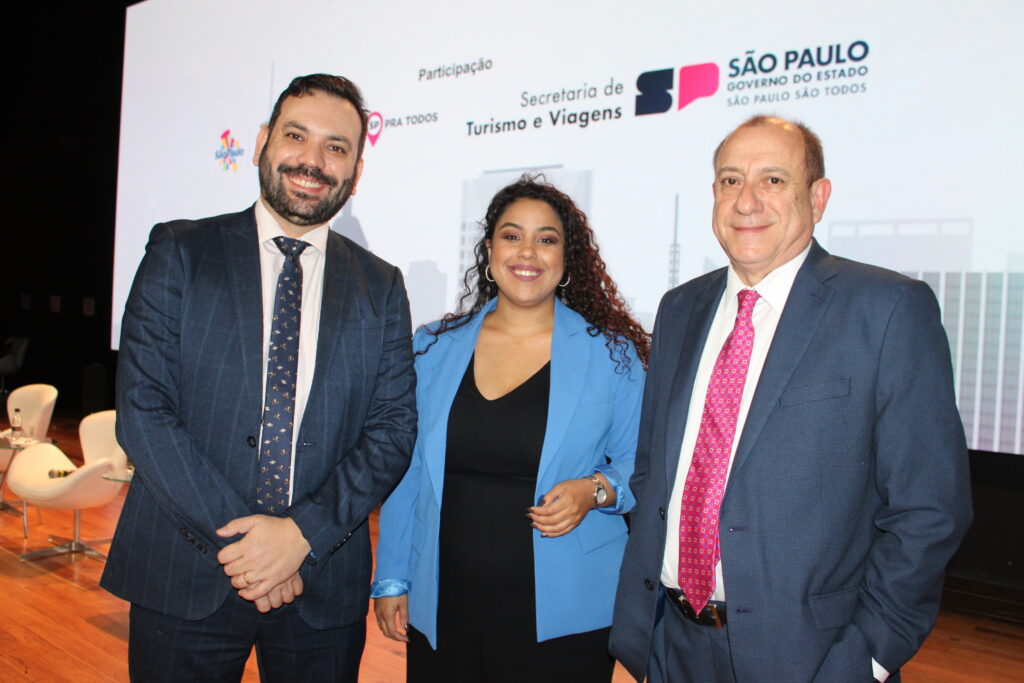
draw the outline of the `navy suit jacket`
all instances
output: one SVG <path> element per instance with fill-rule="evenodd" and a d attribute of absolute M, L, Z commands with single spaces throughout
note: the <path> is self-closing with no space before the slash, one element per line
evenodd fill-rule
<path fill-rule="evenodd" d="M 737 681 L 871 681 L 871 658 L 893 673 L 914 654 L 933 625 L 939 604 L 943 571 L 971 519 L 966 443 L 954 400 L 950 355 L 934 295 L 925 284 L 888 271 L 828 255 L 815 241 L 796 278 L 770 348 L 738 445 L 720 512 L 721 555 L 728 610 L 729 641 Z M 659 310 L 647 380 L 633 485 L 637 501 L 619 584 L 611 650 L 639 680 L 646 673 L 659 600 L 660 575 L 667 529 L 677 529 L 678 520 L 666 517 L 696 371 L 712 319 L 726 286 L 725 268 L 688 282 L 666 294 Z"/>
<path fill-rule="evenodd" d="M 262 407 L 263 319 L 258 237 L 253 209 L 197 221 L 175 221 L 154 227 L 123 316 L 117 387 L 117 438 L 136 467 L 100 584 L 107 590 L 145 608 L 190 620 L 212 615 L 233 589 L 216 558 L 219 549 L 236 539 L 220 539 L 214 531 L 234 518 L 256 513 L 255 492 Z M 407 297 L 399 271 L 338 234 L 330 233 L 327 244 L 321 316 L 313 381 L 302 421 L 297 432 L 292 506 L 287 510 L 313 548 L 313 554 L 300 571 L 306 590 L 295 602 L 302 617 L 312 628 L 336 628 L 365 618 L 372 560 L 366 518 L 407 469 L 415 436 L 414 376 Z"/>

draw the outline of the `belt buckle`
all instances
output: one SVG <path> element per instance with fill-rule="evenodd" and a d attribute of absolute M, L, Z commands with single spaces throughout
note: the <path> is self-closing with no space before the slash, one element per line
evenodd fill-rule
<path fill-rule="evenodd" d="M 723 626 L 719 613 L 717 605 L 709 603 L 705 608 L 711 616 L 712 623 L 708 625 L 720 630 Z"/>
<path fill-rule="evenodd" d="M 669 597 L 679 608 L 684 616 L 689 620 L 698 625 L 719 629 L 725 626 L 718 605 L 708 602 L 699 614 L 696 612 L 683 591 L 677 591 L 673 590 L 672 593 L 678 593 L 678 595 L 669 595 Z"/>

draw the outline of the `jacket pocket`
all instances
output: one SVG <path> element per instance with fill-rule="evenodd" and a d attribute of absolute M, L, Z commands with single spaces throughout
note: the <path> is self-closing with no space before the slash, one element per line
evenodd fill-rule
<path fill-rule="evenodd" d="M 605 515 L 597 511 L 593 511 L 587 515 L 601 515 L 593 520 L 585 518 L 577 528 L 570 533 L 576 534 L 583 553 L 589 553 L 619 539 L 624 539 L 627 535 L 624 521 L 619 516 Z"/>
<path fill-rule="evenodd" d="M 790 406 L 803 403 L 847 396 L 850 394 L 850 378 L 840 378 L 827 382 L 790 388 L 783 393 L 779 400 L 780 407 Z"/>
<path fill-rule="evenodd" d="M 852 587 L 833 592 L 810 596 L 808 603 L 818 629 L 825 630 L 837 628 L 848 624 L 852 619 L 859 597 L 859 587 Z"/>

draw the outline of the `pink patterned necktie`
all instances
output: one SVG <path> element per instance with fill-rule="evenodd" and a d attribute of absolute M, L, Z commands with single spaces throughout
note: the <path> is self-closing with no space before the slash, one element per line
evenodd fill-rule
<path fill-rule="evenodd" d="M 679 533 L 679 563 L 678 578 L 680 586 L 694 610 L 699 613 L 708 602 L 715 588 L 715 566 L 720 557 L 719 534 L 719 514 L 725 486 L 729 460 L 736 429 L 736 422 L 750 359 L 754 336 L 752 311 L 759 296 L 755 290 L 745 289 L 738 293 L 739 306 L 733 329 L 727 338 L 716 360 L 709 383 L 700 426 L 682 497 Z"/>

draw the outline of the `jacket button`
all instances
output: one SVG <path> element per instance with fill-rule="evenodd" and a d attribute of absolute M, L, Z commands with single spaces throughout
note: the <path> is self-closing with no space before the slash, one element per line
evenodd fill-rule
<path fill-rule="evenodd" d="M 660 518 L 664 520 L 666 515 L 665 516 L 665 511 L 663 507 L 659 507 L 659 512 Z"/>
<path fill-rule="evenodd" d="M 645 587 L 650 591 L 653 591 L 655 587 L 653 582 L 649 579 L 645 579 L 644 582 Z"/>
<path fill-rule="evenodd" d="M 246 442 L 249 447 L 254 448 L 257 446 L 257 440 L 255 436 L 251 435 L 247 437 Z"/>

